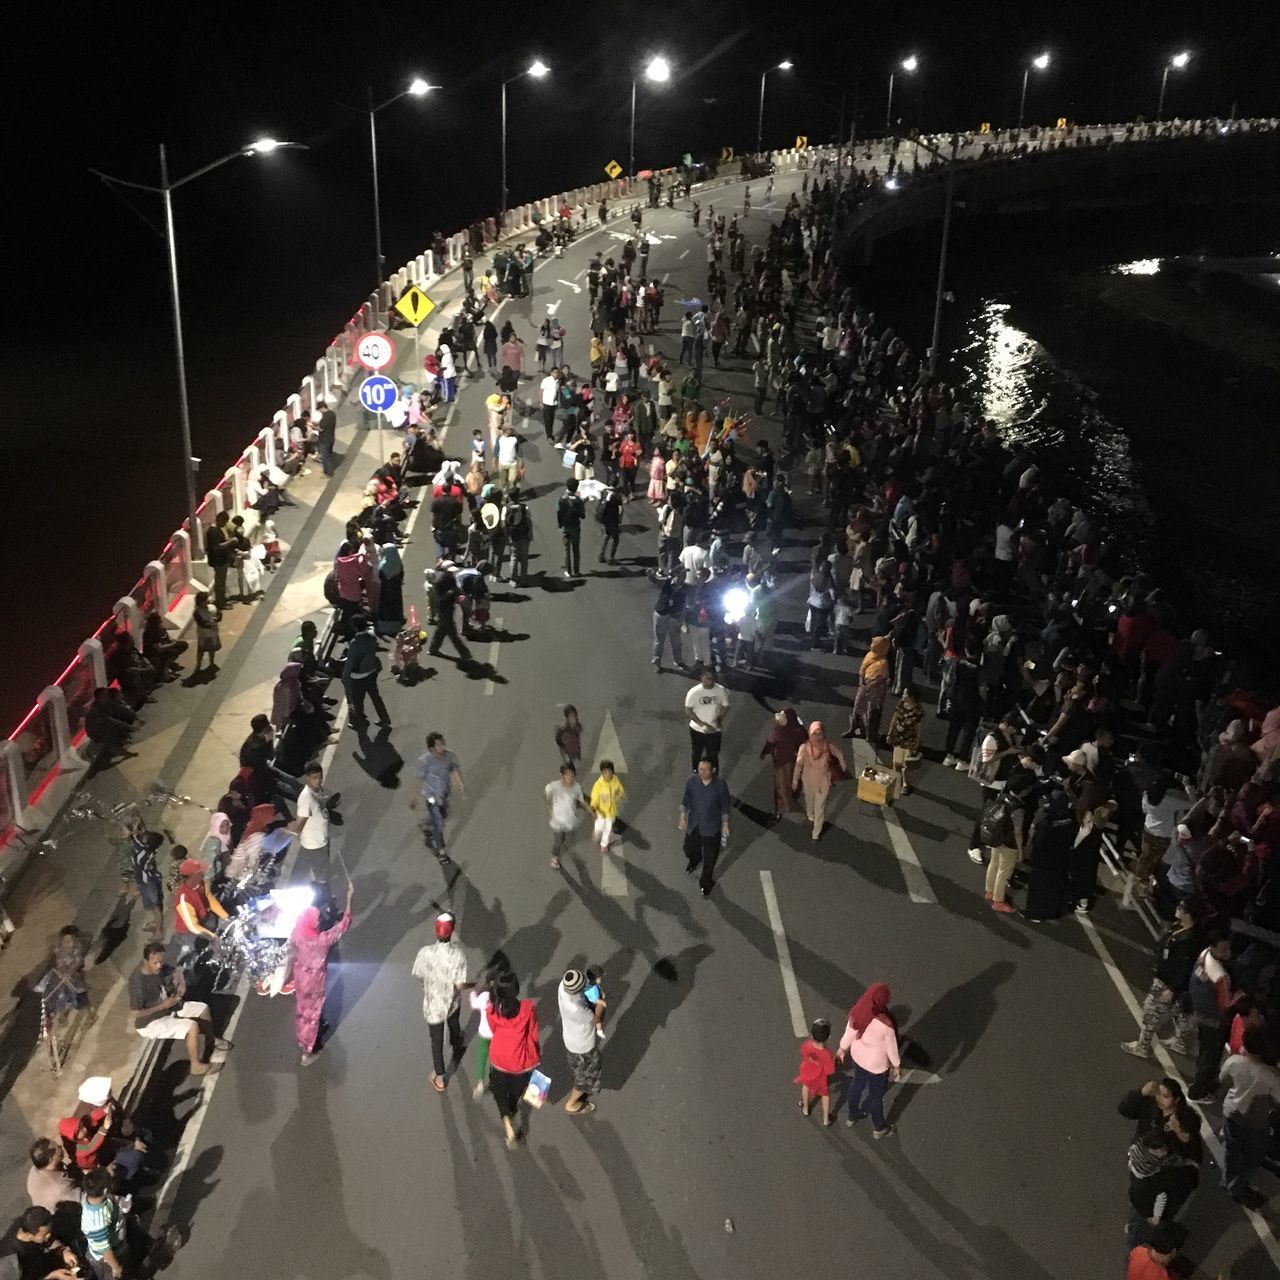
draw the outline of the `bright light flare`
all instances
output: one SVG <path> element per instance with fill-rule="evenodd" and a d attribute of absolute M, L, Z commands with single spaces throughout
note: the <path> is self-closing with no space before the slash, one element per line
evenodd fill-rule
<path fill-rule="evenodd" d="M 919 65 L 919 61 L 916 55 L 913 54 L 904 59 L 900 65 L 902 70 L 910 73 L 916 71 Z"/>
<path fill-rule="evenodd" d="M 660 56 L 654 56 L 646 66 L 644 74 L 648 80 L 661 83 L 670 80 L 671 68 L 667 59 Z"/>
<path fill-rule="evenodd" d="M 538 78 L 542 78 L 549 74 L 551 68 L 540 59 L 535 59 L 529 68 L 528 73 L 531 77 Z"/>
<path fill-rule="evenodd" d="M 1044 71 L 1050 64 L 1051 60 L 1051 56 L 1048 52 L 1044 52 L 1033 59 L 1032 65 L 1038 70 Z"/>
<path fill-rule="evenodd" d="M 425 95 L 432 87 L 424 78 L 417 77 L 409 85 L 408 91 L 411 95 L 420 97 Z"/>

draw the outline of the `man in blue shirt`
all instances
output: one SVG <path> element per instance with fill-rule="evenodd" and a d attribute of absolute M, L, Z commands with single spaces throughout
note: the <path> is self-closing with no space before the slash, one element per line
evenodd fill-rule
<path fill-rule="evenodd" d="M 686 873 L 692 875 L 701 868 L 700 889 L 704 898 L 709 896 L 714 883 L 714 871 L 720 850 L 727 844 L 729 832 L 730 798 L 726 783 L 716 775 L 714 767 L 708 759 L 698 762 L 696 773 L 686 782 L 680 807 L 679 828 L 684 834 L 684 851 L 686 859 Z"/>
<path fill-rule="evenodd" d="M 448 803 L 455 781 L 460 794 L 465 797 L 465 786 L 456 755 L 448 750 L 443 733 L 433 732 L 426 737 L 427 752 L 417 761 L 417 770 L 426 807 L 425 831 L 428 843 L 442 866 L 448 866 L 451 860 L 445 851 L 444 825 L 448 812 Z M 417 809 L 418 796 L 412 795 L 409 802 L 412 809 Z"/>

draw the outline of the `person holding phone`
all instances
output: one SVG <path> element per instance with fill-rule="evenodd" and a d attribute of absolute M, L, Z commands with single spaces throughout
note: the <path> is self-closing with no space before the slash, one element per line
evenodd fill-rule
<path fill-rule="evenodd" d="M 565 1101 L 564 1108 L 571 1115 L 585 1115 L 595 1110 L 595 1104 L 589 1099 L 600 1090 L 602 1065 L 600 1042 L 603 1038 L 602 1025 L 607 1006 L 598 980 L 590 970 L 569 969 L 564 975 L 558 993 L 562 1038 L 572 1072 L 574 1086 Z"/>

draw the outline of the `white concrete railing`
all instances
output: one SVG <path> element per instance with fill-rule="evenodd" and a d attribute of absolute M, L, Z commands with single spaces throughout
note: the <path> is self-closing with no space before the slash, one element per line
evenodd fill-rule
<path fill-rule="evenodd" d="M 140 647 L 144 614 L 155 611 L 181 626 L 189 622 L 192 590 L 201 586 L 194 576 L 193 542 L 185 527 L 175 532 L 157 560 L 150 563 L 132 592 L 115 603 L 111 616 L 80 649 L 59 680 L 42 692 L 32 710 L 0 746 L 0 850 L 10 827 L 28 825 L 32 797 L 38 795 L 61 766 L 83 764 L 75 750 L 83 709 L 93 690 L 106 684 L 103 638 L 122 625 Z M 354 383 L 358 368 L 354 353 L 361 334 L 385 324 L 392 303 L 410 281 L 425 288 L 459 266 L 471 233 L 469 228 L 445 238 L 442 261 L 429 249 L 415 256 L 363 302 L 286 401 L 200 504 L 196 515 L 203 529 L 224 509 L 233 515 L 245 513 L 247 479 L 254 465 L 276 465 L 287 455 L 290 428 L 300 415 L 322 402 L 338 405 Z M 1122 142 L 1276 129 L 1280 122 L 1274 119 L 1238 121 L 1173 121 L 1162 124 L 1124 124 L 962 133 L 966 150 L 988 144 L 1006 151 L 1026 140 L 1035 149 L 1110 138 Z M 485 247 L 535 228 L 534 214 L 550 222 L 564 205 L 589 222 L 600 201 L 635 198 L 625 179 L 618 179 L 584 186 L 511 208 L 482 224 Z M 850 150 L 833 146 L 769 152 L 777 172 L 789 172 Z M 919 150 L 910 138 L 858 141 L 853 149 L 856 159 L 886 157 L 896 149 L 899 159 Z M 696 187 L 700 189 L 742 181 L 738 159 L 728 169 Z"/>

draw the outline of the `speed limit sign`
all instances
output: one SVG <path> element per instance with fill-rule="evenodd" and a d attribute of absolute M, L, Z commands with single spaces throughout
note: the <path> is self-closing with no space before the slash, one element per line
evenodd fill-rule
<path fill-rule="evenodd" d="M 359 339 L 356 349 L 356 357 L 362 366 L 371 371 L 379 371 L 392 363 L 395 353 L 394 343 L 386 332 L 372 331 L 365 334 Z"/>

